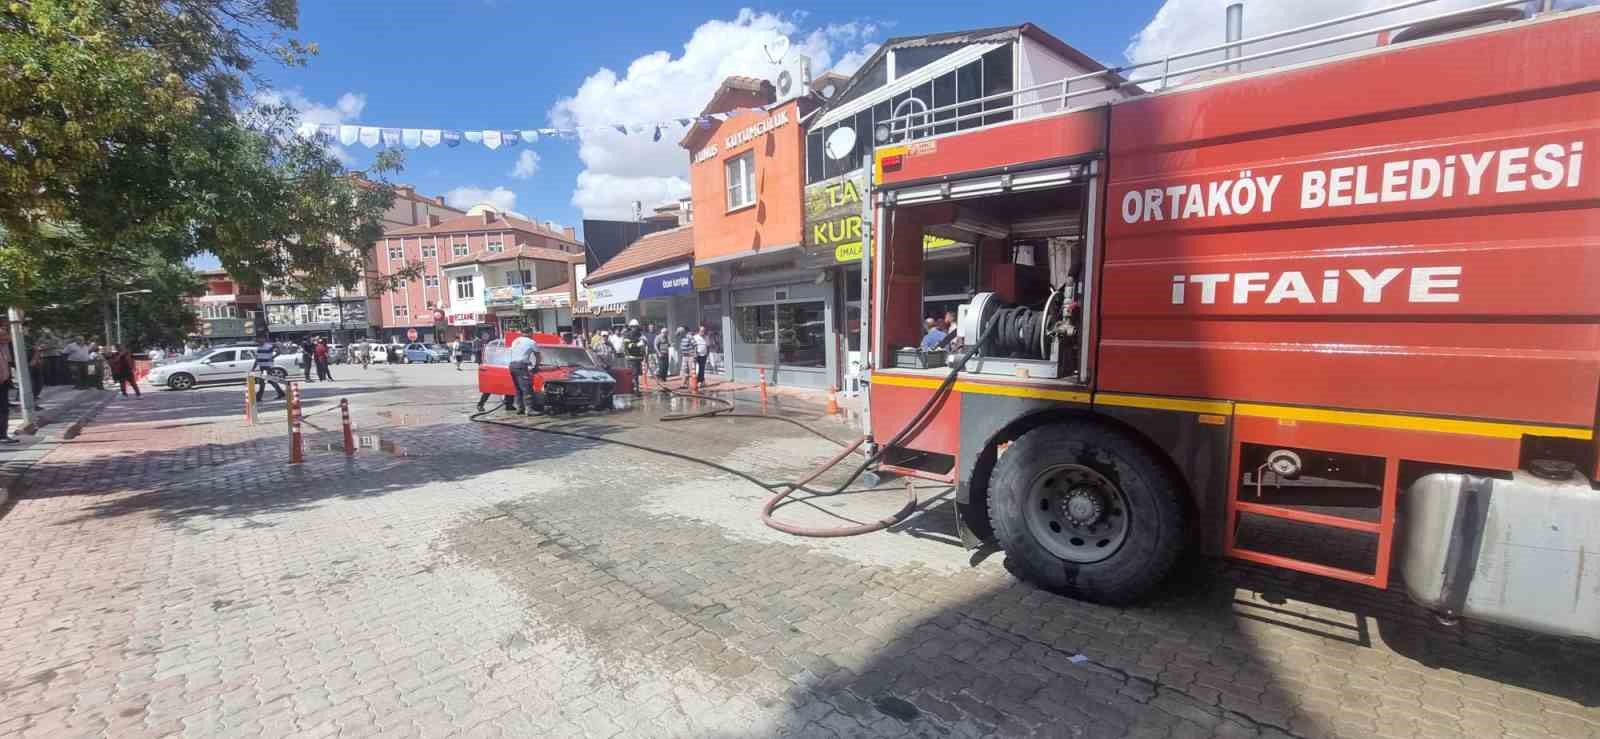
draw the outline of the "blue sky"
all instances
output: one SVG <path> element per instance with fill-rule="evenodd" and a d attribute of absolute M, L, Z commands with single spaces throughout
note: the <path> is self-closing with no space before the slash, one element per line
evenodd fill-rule
<path fill-rule="evenodd" d="M 722 20 L 729 28 L 710 32 L 725 36 L 740 31 L 755 38 L 775 25 L 799 46 L 818 29 L 827 30 L 820 45 L 832 64 L 854 51 L 858 59 L 883 37 L 1032 21 L 1093 56 L 1112 64 L 1120 62 L 1131 37 L 1152 20 L 1160 0 L 1130 0 L 1114 3 L 930 3 L 895 0 L 872 4 L 835 2 L 759 7 L 740 16 L 744 5 L 733 3 L 537 3 L 514 0 L 461 0 L 455 2 L 391 0 L 383 3 L 302 2 L 301 38 L 318 43 L 322 53 L 302 69 L 263 68 L 275 89 L 315 120 L 402 127 L 522 129 L 552 125 L 552 110 L 604 67 L 626 80 L 630 63 L 659 50 L 680 61 L 697 28 L 710 21 Z M 506 189 L 515 195 L 514 209 L 537 219 L 578 225 L 584 212 L 573 203 L 579 173 L 589 168 L 579 154 L 584 141 L 543 139 L 530 148 L 538 160 L 532 177 L 511 176 L 528 145 L 494 151 L 474 144 L 407 151 L 406 170 L 396 180 L 413 184 L 426 194 L 445 194 L 458 188 Z M 705 103 L 705 94 L 656 90 L 662 100 L 639 101 L 641 93 L 599 85 L 593 102 L 572 115 L 585 123 L 643 108 L 637 120 L 662 115 L 692 115 Z M 651 157 L 655 176 L 685 156 L 666 135 Z M 371 151 L 358 144 L 345 149 L 358 167 L 371 160 Z M 598 184 L 589 194 L 615 202 L 621 189 Z M 702 61 L 687 74 L 716 76 Z M 656 193 L 644 183 L 631 183 L 643 187 L 641 199 Z M 590 204 L 592 214 L 605 215 L 606 208 Z"/>

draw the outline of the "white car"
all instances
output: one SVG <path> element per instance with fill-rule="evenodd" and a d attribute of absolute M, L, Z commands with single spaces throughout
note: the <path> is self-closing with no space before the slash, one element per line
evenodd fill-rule
<path fill-rule="evenodd" d="M 175 390 L 190 389 L 199 384 L 227 382 L 242 382 L 255 364 L 255 348 L 248 346 L 213 349 L 193 357 L 182 358 L 178 361 L 153 368 L 147 376 L 145 381 L 153 385 L 164 385 Z M 279 354 L 275 358 L 271 373 L 281 379 L 299 368 L 297 354 Z"/>

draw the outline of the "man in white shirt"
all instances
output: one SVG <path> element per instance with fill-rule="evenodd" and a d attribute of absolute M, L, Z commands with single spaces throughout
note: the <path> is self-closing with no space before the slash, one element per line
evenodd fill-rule
<path fill-rule="evenodd" d="M 537 403 L 532 386 L 532 372 L 538 361 L 535 342 L 525 332 L 509 344 L 509 361 L 508 365 L 516 393 L 515 399 L 518 415 L 529 415 Z"/>
<path fill-rule="evenodd" d="M 697 384 L 703 388 L 705 381 L 706 366 L 709 354 L 709 336 L 707 327 L 703 324 L 694 337 L 695 359 Z"/>
<path fill-rule="evenodd" d="M 81 336 L 67 344 L 64 348 L 65 355 L 74 376 L 75 386 L 80 389 L 89 387 L 89 377 L 88 368 L 91 361 L 92 345 L 86 337 Z"/>

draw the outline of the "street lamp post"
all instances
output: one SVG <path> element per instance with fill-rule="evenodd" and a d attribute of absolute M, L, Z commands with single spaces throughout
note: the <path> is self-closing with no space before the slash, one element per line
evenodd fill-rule
<path fill-rule="evenodd" d="M 121 321 L 120 300 L 123 295 L 148 294 L 154 292 L 149 289 L 141 289 L 139 290 L 126 291 L 116 293 L 115 303 L 116 307 L 116 343 L 119 348 L 125 348 L 123 342 L 123 337 L 121 329 Z"/>

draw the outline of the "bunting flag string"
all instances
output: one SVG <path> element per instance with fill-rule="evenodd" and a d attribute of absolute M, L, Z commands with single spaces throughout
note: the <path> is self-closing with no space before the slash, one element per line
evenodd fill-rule
<path fill-rule="evenodd" d="M 695 126 L 702 130 L 709 130 L 717 123 L 747 112 L 762 113 L 762 108 L 740 108 L 727 112 L 641 123 L 624 123 L 566 128 L 488 129 L 466 130 L 371 126 L 365 125 L 302 123 L 296 130 L 297 135 L 304 139 L 321 138 L 347 146 L 359 143 L 370 148 L 432 148 L 442 144 L 450 148 L 458 147 L 463 139 L 471 143 L 480 144 L 492 150 L 515 147 L 524 143 L 531 145 L 543 138 L 572 138 L 584 133 L 613 132 L 623 136 L 649 135 L 651 141 L 659 142 L 674 123 L 680 130 Z"/>

